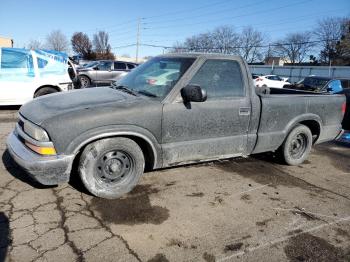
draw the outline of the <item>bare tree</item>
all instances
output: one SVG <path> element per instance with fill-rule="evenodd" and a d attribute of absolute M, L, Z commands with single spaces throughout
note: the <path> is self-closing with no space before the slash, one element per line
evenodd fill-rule
<path fill-rule="evenodd" d="M 46 48 L 62 52 L 67 52 L 69 48 L 69 43 L 66 36 L 59 30 L 53 30 L 46 38 Z"/>
<path fill-rule="evenodd" d="M 344 31 L 339 42 L 337 43 L 336 48 L 336 58 L 334 62 L 334 64 L 348 66 L 350 66 L 350 17 L 344 24 Z"/>
<path fill-rule="evenodd" d="M 185 51 L 200 52 L 211 52 L 214 47 L 214 43 L 210 32 L 206 32 L 208 33 L 204 33 L 197 35 L 196 35 L 189 37 L 185 40 L 184 44 L 177 43 L 177 44 L 174 48 L 181 52 Z"/>
<path fill-rule="evenodd" d="M 187 50 L 184 43 L 179 42 L 181 41 L 176 41 L 169 50 L 166 50 L 170 53 L 181 53 L 187 51 Z"/>
<path fill-rule="evenodd" d="M 308 31 L 303 33 L 291 33 L 286 36 L 283 40 L 277 41 L 274 45 L 274 53 L 279 56 L 285 59 L 291 61 L 289 62 L 293 64 L 302 62 L 307 58 L 309 58 L 309 54 L 313 47 L 314 47 L 314 43 L 310 41 L 311 39 L 311 35 Z"/>
<path fill-rule="evenodd" d="M 331 60 L 335 58 L 336 48 L 337 43 L 339 39 L 340 39 L 344 32 L 344 28 L 346 19 L 337 17 L 331 17 L 320 20 L 318 23 L 318 25 L 314 32 L 316 39 L 321 41 L 320 44 L 321 49 L 320 56 L 320 61 L 329 64 Z"/>
<path fill-rule="evenodd" d="M 239 39 L 240 47 L 240 55 L 250 63 L 257 61 L 262 59 L 263 55 L 262 54 L 262 46 L 264 42 L 264 38 L 262 33 L 256 30 L 249 26 L 250 27 L 245 27 L 242 32 Z"/>
<path fill-rule="evenodd" d="M 94 50 L 98 59 L 114 59 L 114 55 L 111 51 L 111 46 L 109 43 L 109 34 L 104 31 L 100 31 L 93 35 L 93 42 Z"/>
<path fill-rule="evenodd" d="M 80 55 L 85 59 L 89 59 L 93 58 L 94 55 L 92 49 L 92 44 L 87 34 L 86 34 L 82 32 L 77 32 L 75 33 L 74 33 L 71 39 L 71 43 L 73 51 Z"/>
<path fill-rule="evenodd" d="M 222 26 L 215 29 L 211 32 L 208 32 L 197 35 L 192 36 L 186 39 L 184 43 L 180 43 L 178 42 L 173 45 L 171 52 L 181 52 L 185 51 L 204 52 L 212 52 L 230 54 L 234 53 L 238 53 L 238 49 L 237 46 L 239 42 L 239 37 L 232 27 L 226 26 Z"/>
<path fill-rule="evenodd" d="M 35 40 L 31 39 L 28 44 L 27 47 L 29 49 L 41 49 L 43 48 L 43 44 L 38 40 Z"/>
<path fill-rule="evenodd" d="M 216 52 L 220 53 L 229 54 L 239 54 L 239 34 L 235 32 L 234 28 L 229 26 L 222 26 L 216 28 L 211 35 L 211 39 L 214 43 L 214 47 Z"/>

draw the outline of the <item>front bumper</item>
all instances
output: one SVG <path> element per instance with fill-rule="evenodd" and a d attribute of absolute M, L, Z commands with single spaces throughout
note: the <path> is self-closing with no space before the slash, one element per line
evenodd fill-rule
<path fill-rule="evenodd" d="M 9 136 L 7 140 L 7 147 L 10 154 L 17 164 L 23 168 L 31 177 L 40 183 L 46 185 L 55 185 L 69 181 L 70 174 L 74 158 L 74 155 L 41 156 L 33 152 L 23 144 L 15 134 L 13 131 Z"/>

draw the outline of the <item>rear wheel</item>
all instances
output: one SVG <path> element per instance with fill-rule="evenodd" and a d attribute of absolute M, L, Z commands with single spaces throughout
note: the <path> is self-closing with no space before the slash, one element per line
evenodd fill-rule
<path fill-rule="evenodd" d="M 79 171 L 81 179 L 88 191 L 97 196 L 110 199 L 117 198 L 129 192 L 135 187 L 144 171 L 144 165 L 145 163 L 143 153 L 140 147 L 132 140 L 127 138 L 120 137 L 116 138 L 110 138 L 97 141 L 87 146 L 84 150 L 81 156 L 79 166 Z"/>
<path fill-rule="evenodd" d="M 34 97 L 34 98 L 45 95 L 58 92 L 55 88 L 51 87 L 43 87 L 41 88 L 37 91 L 35 92 Z"/>
<path fill-rule="evenodd" d="M 280 149 L 280 153 L 284 161 L 289 165 L 298 165 L 304 162 L 307 158 L 311 150 L 312 144 L 312 134 L 310 130 L 307 126 L 303 125 L 298 125 L 291 131 L 282 145 Z"/>

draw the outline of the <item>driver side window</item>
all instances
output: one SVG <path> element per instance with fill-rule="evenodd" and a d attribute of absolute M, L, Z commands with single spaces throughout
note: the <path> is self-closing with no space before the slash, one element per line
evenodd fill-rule
<path fill-rule="evenodd" d="M 191 85 L 198 85 L 207 91 L 208 100 L 211 99 L 227 97 L 239 97 L 244 96 L 244 87 L 243 82 L 242 75 L 239 63 L 237 61 L 216 59 L 218 60 L 211 59 L 206 61 L 198 71 L 195 75 L 190 82 Z"/>

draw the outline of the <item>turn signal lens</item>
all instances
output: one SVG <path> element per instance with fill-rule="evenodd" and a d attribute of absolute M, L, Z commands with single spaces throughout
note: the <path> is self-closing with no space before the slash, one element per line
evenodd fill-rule
<path fill-rule="evenodd" d="M 40 147 L 32 144 L 26 141 L 25 144 L 28 147 L 35 152 L 41 155 L 56 155 L 56 153 L 55 148 L 51 147 Z"/>

